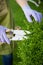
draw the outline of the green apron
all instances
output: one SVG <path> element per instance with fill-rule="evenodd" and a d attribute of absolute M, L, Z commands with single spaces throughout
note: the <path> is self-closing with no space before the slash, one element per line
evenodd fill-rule
<path fill-rule="evenodd" d="M 11 11 L 10 11 L 10 8 L 8 8 L 8 4 L 6 4 L 6 0 L 0 0 L 0 2 L 1 4 L 0 4 L 0 25 L 7 27 L 7 28 L 13 28 L 14 26 L 13 25 L 14 24 L 12 18 L 11 18 Z M 6 55 L 6 54 L 9 54 L 12 53 L 12 47 L 13 47 L 12 41 L 10 44 L 4 43 L 2 44 L 0 43 L 0 55 Z M 8 0 L 7 1 L 8 1 Z M 7 2 L 8 3 L 8 2 Z"/>

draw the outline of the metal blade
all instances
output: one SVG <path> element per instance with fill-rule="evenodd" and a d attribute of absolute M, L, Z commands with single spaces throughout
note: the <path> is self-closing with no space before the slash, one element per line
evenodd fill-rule
<path fill-rule="evenodd" d="M 13 34 L 17 35 L 21 35 L 22 36 L 27 34 L 31 34 L 31 32 L 26 30 L 10 30 L 14 33 Z"/>
<path fill-rule="evenodd" d="M 7 35 L 8 38 L 13 41 L 22 40 L 29 38 L 28 37 L 27 33 L 28 34 L 31 34 L 31 32 L 26 30 L 17 30 L 9 29 L 5 32 L 8 32 Z M 11 32 L 12 32 L 12 33 L 11 34 Z M 27 35 L 27 36 L 26 37 L 26 35 Z"/>
<path fill-rule="evenodd" d="M 25 36 L 24 36 L 17 35 L 13 36 L 10 40 L 14 41 L 21 40 L 27 39 L 29 37 Z"/>

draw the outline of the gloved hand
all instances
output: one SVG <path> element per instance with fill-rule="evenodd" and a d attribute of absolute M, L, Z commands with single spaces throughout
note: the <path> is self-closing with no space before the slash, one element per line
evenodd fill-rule
<path fill-rule="evenodd" d="M 5 43 L 5 42 L 9 44 L 10 42 L 11 41 L 7 38 L 6 33 L 7 28 L 6 28 L 2 26 L 0 26 L 0 42 Z"/>
<path fill-rule="evenodd" d="M 42 14 L 41 13 L 36 11 L 37 10 L 33 10 L 28 6 L 30 5 L 25 5 L 27 6 L 23 6 L 22 9 L 23 10 L 26 17 L 28 21 L 28 22 L 32 22 L 32 20 L 30 16 L 33 16 L 35 20 L 36 21 L 41 22 L 42 16 Z"/>

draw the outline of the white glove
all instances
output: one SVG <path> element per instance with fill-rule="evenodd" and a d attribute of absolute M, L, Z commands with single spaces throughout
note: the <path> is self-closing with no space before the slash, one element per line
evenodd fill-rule
<path fill-rule="evenodd" d="M 6 33 L 7 28 L 6 28 L 2 26 L 0 26 L 0 42 L 5 43 L 5 42 L 9 44 L 10 42 L 11 41 L 7 38 Z"/>
<path fill-rule="evenodd" d="M 28 22 L 32 22 L 32 20 L 30 16 L 33 16 L 35 20 L 36 21 L 41 22 L 42 16 L 42 14 L 41 13 L 36 11 L 37 10 L 33 10 L 28 6 L 30 5 L 25 5 L 27 6 L 23 6 L 22 9 L 28 21 Z"/>

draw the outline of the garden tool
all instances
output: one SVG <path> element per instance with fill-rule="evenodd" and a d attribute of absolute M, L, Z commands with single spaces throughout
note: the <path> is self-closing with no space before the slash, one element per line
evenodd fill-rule
<path fill-rule="evenodd" d="M 7 32 L 7 36 L 10 40 L 15 41 L 27 39 L 29 34 L 31 34 L 31 32 L 26 30 L 16 30 L 10 29 L 5 32 Z"/>

